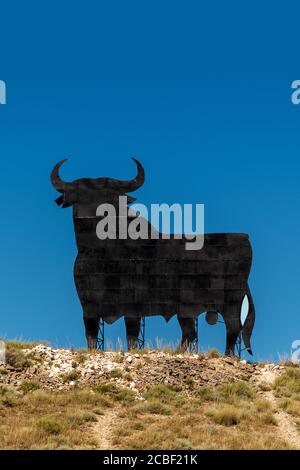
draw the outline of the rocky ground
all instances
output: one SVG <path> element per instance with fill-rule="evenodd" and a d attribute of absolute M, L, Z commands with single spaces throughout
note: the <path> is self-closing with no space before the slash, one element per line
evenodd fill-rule
<path fill-rule="evenodd" d="M 45 389 L 60 390 L 69 389 L 75 386 L 94 385 L 101 383 L 113 382 L 120 386 L 127 387 L 139 394 L 149 387 L 158 384 L 163 384 L 177 387 L 190 393 L 199 387 L 205 385 L 210 387 L 241 380 L 255 382 L 271 382 L 285 367 L 274 364 L 252 364 L 245 361 L 230 357 L 215 357 L 216 354 L 209 355 L 197 354 L 178 354 L 154 350 L 133 353 L 113 352 L 97 352 L 75 351 L 67 349 L 55 349 L 39 343 L 34 348 L 21 350 L 27 360 L 23 361 L 21 365 L 8 360 L 8 364 L 0 365 L 0 383 L 17 387 L 25 381 L 37 380 Z"/>

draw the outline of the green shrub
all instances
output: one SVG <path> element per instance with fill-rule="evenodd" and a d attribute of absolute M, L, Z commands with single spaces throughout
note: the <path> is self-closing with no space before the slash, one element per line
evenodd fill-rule
<path fill-rule="evenodd" d="M 11 408 L 17 406 L 19 403 L 16 394 L 10 391 L 5 394 L 5 395 L 1 397 L 1 403 L 5 406 Z"/>
<path fill-rule="evenodd" d="M 40 388 L 40 384 L 37 381 L 33 380 L 31 381 L 23 381 L 20 386 L 20 390 L 24 393 L 28 393 L 29 391 L 36 390 Z"/>
<path fill-rule="evenodd" d="M 229 384 L 221 385 L 218 389 L 218 393 L 220 398 L 230 402 L 237 398 L 242 399 L 248 400 L 254 397 L 254 392 L 250 386 L 245 382 L 241 381 L 237 381 Z"/>
<path fill-rule="evenodd" d="M 287 397 L 298 396 L 300 400 L 300 368 L 288 368 L 285 373 L 280 376 L 276 378 L 274 385 L 276 396 Z"/>
<path fill-rule="evenodd" d="M 116 401 L 125 402 L 129 403 L 134 401 L 135 399 L 135 395 L 133 391 L 129 389 L 123 388 L 121 389 L 119 389 L 118 393 L 113 396 Z"/>
<path fill-rule="evenodd" d="M 93 412 L 83 411 L 81 412 L 75 412 L 66 416 L 66 422 L 72 426 L 79 426 L 88 422 L 94 422 L 98 421 L 96 416 Z"/>
<path fill-rule="evenodd" d="M 100 384 L 95 387 L 96 392 L 103 394 L 113 394 L 117 393 L 118 389 L 116 385 L 112 383 L 108 383 L 104 384 Z"/>
<path fill-rule="evenodd" d="M 216 399 L 216 397 L 215 390 L 211 388 L 206 386 L 201 386 L 197 391 L 197 396 L 203 401 L 215 401 Z"/>
<path fill-rule="evenodd" d="M 64 374 L 63 373 L 61 377 L 63 382 L 65 383 L 78 380 L 80 378 L 81 374 L 81 372 L 77 370 L 74 370 Z"/>
<path fill-rule="evenodd" d="M 24 354 L 23 350 L 21 349 L 15 349 L 8 347 L 6 350 L 6 363 L 12 367 L 18 370 L 20 370 L 24 369 L 28 367 L 32 364 L 32 362 L 28 356 Z"/>
<path fill-rule="evenodd" d="M 100 405 L 104 407 L 111 407 L 112 405 L 111 401 L 109 397 L 103 394 L 95 393 L 94 391 L 88 390 L 84 389 L 86 390 L 79 390 L 72 392 L 75 394 L 69 395 L 72 401 L 79 404 L 88 404 L 97 406 Z M 68 394 L 70 393 L 69 391 Z"/>
<path fill-rule="evenodd" d="M 167 406 L 156 400 L 154 400 L 145 403 L 136 407 L 136 411 L 144 413 L 156 414 L 161 415 L 171 415 L 171 409 Z"/>
<path fill-rule="evenodd" d="M 117 369 L 112 369 L 110 372 L 110 377 L 113 378 L 121 378 L 123 375 L 123 371 L 121 369 L 115 368 Z"/>
<path fill-rule="evenodd" d="M 143 396 L 147 400 L 158 400 L 162 403 L 170 403 L 175 401 L 178 400 L 179 396 L 177 392 L 171 387 L 167 385 L 162 384 L 158 384 L 158 385 L 153 386 L 146 391 Z"/>
<path fill-rule="evenodd" d="M 113 400 L 123 402 L 121 401 L 128 402 L 133 402 L 135 399 L 135 395 L 133 391 L 129 389 L 125 388 L 117 387 L 115 384 L 109 383 L 105 384 L 100 384 L 95 388 L 96 392 L 101 394 L 105 394 L 112 398 Z"/>
<path fill-rule="evenodd" d="M 63 429 L 63 427 L 61 423 L 55 419 L 50 417 L 45 417 L 39 419 L 36 424 L 41 429 L 46 433 L 50 435 L 56 435 L 61 433 Z"/>
<path fill-rule="evenodd" d="M 86 352 L 84 351 L 79 351 L 77 357 L 77 361 L 79 364 L 83 364 L 88 358 L 88 356 Z"/>

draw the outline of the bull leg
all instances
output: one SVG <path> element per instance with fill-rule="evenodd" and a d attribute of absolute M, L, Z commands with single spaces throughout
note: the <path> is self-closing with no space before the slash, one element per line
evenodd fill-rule
<path fill-rule="evenodd" d="M 240 306 L 233 307 L 226 309 L 224 313 L 224 317 L 226 328 L 227 333 L 226 342 L 226 346 L 225 355 L 231 356 L 235 356 L 235 347 L 238 336 L 241 330 L 240 313 Z"/>
<path fill-rule="evenodd" d="M 84 318 L 85 332 L 87 341 L 87 345 L 89 349 L 96 349 L 97 347 L 97 341 L 98 335 L 99 323 L 98 319 L 92 318 Z"/>
<path fill-rule="evenodd" d="M 197 334 L 195 324 L 195 319 L 191 318 L 182 318 L 178 317 L 178 321 L 182 331 L 182 338 L 180 348 L 185 352 L 197 337 Z"/>
<path fill-rule="evenodd" d="M 133 349 L 137 349 L 138 347 L 138 335 L 139 337 L 141 319 L 140 318 L 136 318 L 124 317 L 126 329 L 126 334 L 127 344 L 128 350 Z"/>

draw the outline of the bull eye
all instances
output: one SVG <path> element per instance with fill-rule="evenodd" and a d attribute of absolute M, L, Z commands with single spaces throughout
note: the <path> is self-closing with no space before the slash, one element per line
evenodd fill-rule
<path fill-rule="evenodd" d="M 242 327 L 244 325 L 248 315 L 249 311 L 249 301 L 248 296 L 246 293 L 245 295 L 242 302 L 240 316 L 241 323 Z"/>

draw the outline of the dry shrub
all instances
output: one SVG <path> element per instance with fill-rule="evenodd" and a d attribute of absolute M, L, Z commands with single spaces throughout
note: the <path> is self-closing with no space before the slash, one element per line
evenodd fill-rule
<path fill-rule="evenodd" d="M 211 409 L 207 411 L 207 415 L 211 417 L 216 424 L 227 426 L 231 426 L 239 424 L 241 418 L 241 414 L 238 409 L 231 405 L 221 405 L 220 407 L 213 409 Z"/>

